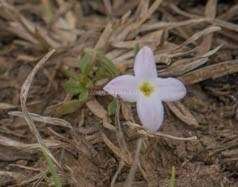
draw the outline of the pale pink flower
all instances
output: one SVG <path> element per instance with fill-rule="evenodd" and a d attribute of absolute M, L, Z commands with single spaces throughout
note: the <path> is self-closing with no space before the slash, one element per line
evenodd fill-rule
<path fill-rule="evenodd" d="M 183 83 L 177 79 L 173 78 L 161 78 L 157 77 L 156 66 L 154 56 L 152 50 L 148 47 L 143 47 L 137 54 L 135 59 L 134 70 L 135 76 L 129 75 L 125 75 L 119 76 L 110 81 L 104 88 L 104 90 L 115 97 L 119 96 L 121 98 L 125 101 L 132 102 L 136 102 L 137 110 L 138 115 L 143 126 L 145 128 L 152 131 L 157 131 L 161 127 L 164 117 L 164 110 L 163 106 L 162 101 L 176 101 L 182 98 L 186 95 L 186 89 Z"/>

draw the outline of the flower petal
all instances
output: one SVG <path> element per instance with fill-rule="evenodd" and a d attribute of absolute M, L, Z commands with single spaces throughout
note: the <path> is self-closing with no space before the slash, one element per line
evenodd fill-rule
<path fill-rule="evenodd" d="M 156 81 L 155 81 L 158 88 L 158 92 L 159 96 L 162 101 L 176 101 L 182 99 L 186 94 L 186 89 L 184 85 L 180 80 L 173 78 L 157 78 Z"/>
<path fill-rule="evenodd" d="M 137 54 L 135 59 L 134 70 L 134 71 L 136 78 L 143 79 L 152 79 L 157 77 L 157 73 L 153 51 L 148 47 L 146 46 L 141 49 L 140 50 Z"/>
<path fill-rule="evenodd" d="M 131 75 L 121 75 L 123 76 L 119 76 L 110 81 L 103 89 L 110 94 L 115 97 L 119 96 L 121 98 L 125 101 L 131 102 L 135 102 L 137 97 L 137 91 L 136 87 L 137 85 L 135 77 Z"/>
<path fill-rule="evenodd" d="M 149 97 L 145 97 L 140 94 L 137 101 L 137 112 L 141 122 L 144 128 L 145 128 L 152 131 L 156 131 L 161 127 L 164 117 L 164 109 L 162 103 L 157 94 L 153 94 L 153 95 Z"/>

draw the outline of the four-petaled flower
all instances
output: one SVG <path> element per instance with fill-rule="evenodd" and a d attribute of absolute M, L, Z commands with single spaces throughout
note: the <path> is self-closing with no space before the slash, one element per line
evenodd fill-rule
<path fill-rule="evenodd" d="M 119 96 L 121 98 L 125 101 L 132 102 L 136 102 L 137 108 L 137 112 L 143 127 L 151 131 L 157 131 L 162 124 L 164 117 L 164 109 L 161 101 L 176 101 L 182 98 L 186 95 L 186 89 L 183 83 L 177 79 L 173 78 L 161 78 L 157 77 L 156 65 L 153 53 L 150 48 L 145 46 L 138 52 L 135 59 L 134 70 L 135 76 L 129 75 L 125 75 L 119 76 L 110 81 L 103 89 L 107 92 L 115 97 Z"/>

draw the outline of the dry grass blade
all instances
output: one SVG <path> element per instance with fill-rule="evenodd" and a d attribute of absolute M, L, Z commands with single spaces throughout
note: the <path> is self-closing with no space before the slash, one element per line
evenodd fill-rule
<path fill-rule="evenodd" d="M 124 53 L 117 58 L 116 57 L 113 61 L 114 64 L 119 64 L 126 60 L 130 59 L 130 58 L 134 57 L 134 52 L 135 51 L 131 50 L 129 51 L 125 53 Z"/>
<path fill-rule="evenodd" d="M 236 24 L 229 22 L 218 19 L 214 19 L 213 21 L 215 21 L 213 22 L 220 26 L 226 28 L 224 29 L 228 29 L 232 31 L 238 32 L 238 26 Z M 212 21 L 211 23 L 213 23 Z"/>
<path fill-rule="evenodd" d="M 115 185 L 115 183 L 118 176 L 125 165 L 123 161 L 120 161 L 119 164 L 118 168 L 111 181 L 111 185 L 109 186 L 114 187 Z"/>
<path fill-rule="evenodd" d="M 238 32 L 238 26 L 236 24 L 229 22 L 219 19 L 215 18 L 216 19 L 207 18 L 203 18 L 200 16 L 188 13 L 180 9 L 176 6 L 171 6 L 172 9 L 177 13 L 186 17 L 190 18 L 194 19 L 192 18 L 201 19 L 205 19 L 205 22 L 212 23 L 210 24 L 215 24 L 226 29 L 233 31 Z"/>
<path fill-rule="evenodd" d="M 32 25 L 24 19 L 18 11 L 12 6 L 5 1 L 3 0 L 1 0 L 0 3 L 1 6 L 0 7 L 2 9 L 2 13 L 0 16 L 6 19 L 10 19 L 11 20 L 9 28 L 7 28 L 8 30 L 9 31 L 14 33 L 20 37 L 24 38 L 26 40 L 31 42 L 36 45 L 39 44 L 37 40 L 33 35 L 32 37 L 32 33 L 27 31 L 32 31 Z M 21 24 L 24 23 L 24 25 Z"/>
<path fill-rule="evenodd" d="M 108 41 L 108 38 L 109 40 L 111 34 L 113 30 L 112 29 L 112 23 L 109 22 L 105 28 L 98 41 L 95 47 L 95 49 L 97 49 L 104 48 L 106 45 Z"/>
<path fill-rule="evenodd" d="M 166 134 L 160 132 L 152 133 L 154 132 L 149 132 L 149 131 L 145 129 L 141 126 L 135 123 L 129 122 L 127 122 L 127 125 L 131 128 L 136 130 L 139 134 L 149 137 L 154 138 L 163 137 L 175 140 L 186 141 L 192 141 L 197 140 L 197 137 L 196 136 L 188 137 L 177 137 L 172 135 Z"/>
<path fill-rule="evenodd" d="M 128 175 L 125 184 L 126 187 L 131 187 L 133 183 L 135 177 L 136 171 L 140 161 L 139 156 L 140 158 L 140 151 L 142 147 L 143 139 L 144 138 L 140 138 L 137 143 L 137 145 L 136 149 L 133 163 Z"/>
<path fill-rule="evenodd" d="M 22 150 L 23 149 L 27 149 L 31 151 L 36 149 L 39 150 L 40 150 L 40 147 L 38 143 L 32 144 L 27 144 L 14 140 L 11 139 L 3 136 L 0 136 L 0 145 L 6 146 L 8 147 L 12 147 L 16 149 Z M 48 147 L 54 148 L 59 146 L 61 145 L 57 142 L 55 142 L 51 140 L 43 140 L 44 144 Z"/>
<path fill-rule="evenodd" d="M 125 120 L 130 121 L 134 121 L 133 114 L 131 107 L 129 104 L 122 102 L 121 104 L 121 108 L 122 114 Z"/>
<path fill-rule="evenodd" d="M 178 137 L 167 134 L 162 133 L 160 132 L 156 132 L 158 133 L 153 133 L 153 136 L 152 137 L 158 136 L 171 139 L 175 140 L 184 141 L 192 141 L 197 140 L 197 137 L 196 136 L 188 137 Z"/>
<path fill-rule="evenodd" d="M 201 68 L 190 73 L 188 73 L 180 77 L 182 81 L 183 81 L 187 84 L 194 84 L 203 81 L 207 79 L 214 79 L 226 75 L 238 72 L 238 60 L 230 60 L 232 61 L 228 61 L 212 65 Z"/>
<path fill-rule="evenodd" d="M 47 53 L 38 63 L 27 77 L 23 85 L 22 86 L 20 94 L 20 99 L 22 111 L 25 119 L 31 131 L 36 138 L 42 152 L 48 164 L 49 171 L 51 172 L 55 186 L 57 187 L 61 187 L 62 185 L 59 177 L 54 166 L 53 162 L 58 165 L 60 168 L 60 165 L 51 153 L 47 146 L 43 141 L 33 121 L 32 120 L 30 115 L 27 109 L 26 104 L 27 99 L 30 87 L 36 74 L 39 70 L 47 61 L 53 54 L 55 51 L 55 49 L 53 49 Z"/>
<path fill-rule="evenodd" d="M 125 40 L 129 34 L 132 34 L 132 37 L 134 37 L 135 30 L 139 29 L 140 26 L 149 18 L 150 18 L 150 17 L 159 6 L 162 2 L 162 0 L 155 0 L 151 6 L 146 13 L 142 16 L 140 20 L 136 22 L 129 25 L 122 30 L 124 31 L 121 31 L 119 35 L 115 36 L 113 36 L 111 40 L 115 42 L 117 42 Z"/>
<path fill-rule="evenodd" d="M 26 104 L 27 99 L 29 91 L 31 84 L 33 81 L 35 75 L 38 71 L 46 62 L 53 54 L 56 51 L 53 49 L 44 56 L 34 68 L 31 73 L 30 73 L 22 86 L 20 96 L 21 105 L 22 109 L 22 112 L 26 121 L 29 126 L 30 129 L 36 138 L 39 144 L 43 146 L 44 146 L 44 144 L 40 135 L 34 123 L 31 119 L 30 115 L 27 109 Z"/>
<path fill-rule="evenodd" d="M 145 24 L 140 28 L 140 32 L 146 32 L 154 30 L 165 29 L 173 29 L 175 28 L 184 26 L 189 25 L 193 25 L 205 22 L 205 23 L 209 21 L 209 19 L 205 18 L 202 18 L 198 19 L 192 19 L 184 21 L 176 22 L 163 22 L 149 23 Z"/>
<path fill-rule="evenodd" d="M 4 16 L 8 18 L 9 20 L 8 15 L 13 21 L 8 29 L 11 32 L 33 43 L 35 47 L 41 45 L 41 47 L 46 48 L 46 49 L 50 46 L 54 48 L 58 48 L 59 47 L 59 43 L 58 43 L 50 37 L 45 29 L 41 27 L 37 27 L 23 16 L 21 14 L 15 7 L 9 4 L 6 1 L 2 0 L 0 2 L 2 6 L 2 7 L 7 14 Z"/>
<path fill-rule="evenodd" d="M 200 54 L 201 56 L 196 57 L 188 59 L 182 59 L 174 63 L 166 69 L 163 71 L 159 73 L 164 76 L 167 75 L 174 75 L 178 76 L 193 70 L 203 65 L 209 60 L 208 57 L 209 57 L 216 53 L 222 46 L 222 45 L 219 46 L 209 51 L 204 54 Z M 199 48 L 200 50 L 200 47 Z"/>
<path fill-rule="evenodd" d="M 217 46 L 217 47 L 213 49 L 208 51 L 207 53 L 207 50 L 205 54 L 203 53 L 201 57 L 204 58 L 210 57 L 210 56 L 214 55 L 217 51 L 221 49 L 223 45 L 221 45 Z"/>
<path fill-rule="evenodd" d="M 116 128 L 112 125 L 109 123 L 109 120 L 107 116 L 107 112 L 99 102 L 94 98 L 95 99 L 92 99 L 86 103 L 86 105 L 92 113 L 98 117 L 99 118 L 103 120 L 103 126 L 108 129 L 112 130 L 116 130 Z"/>
<path fill-rule="evenodd" d="M 161 72 L 160 75 L 164 76 L 171 75 L 176 76 L 183 75 L 183 74 L 188 72 L 199 67 L 200 66 L 204 64 L 208 61 L 208 58 L 202 58 L 198 59 L 183 59 L 178 61 L 173 64 L 168 68 Z"/>
<path fill-rule="evenodd" d="M 152 15 L 156 10 L 162 2 L 164 0 L 155 0 L 151 6 L 151 8 L 150 6 L 147 12 L 145 12 L 145 13 L 142 17 L 141 22 L 140 20 L 140 24 L 144 23 L 147 19 L 151 17 Z"/>
<path fill-rule="evenodd" d="M 197 40 L 203 36 L 205 36 L 214 32 L 220 31 L 221 29 L 221 27 L 216 26 L 212 26 L 210 27 L 209 27 L 199 32 L 195 33 L 195 34 L 180 45 L 174 49 L 172 50 L 175 50 L 180 49 L 180 48 L 189 44 L 192 43 Z"/>
<path fill-rule="evenodd" d="M 26 177 L 19 172 L 15 172 L 5 171 L 0 170 L 0 177 L 1 180 L 0 183 L 1 186 L 3 181 L 4 183 L 4 179 L 7 178 L 12 178 L 16 181 L 20 183 L 20 182 Z M 5 185 L 8 186 L 8 184 Z"/>
<path fill-rule="evenodd" d="M 225 12 L 221 15 L 220 14 L 219 19 L 224 20 L 229 20 L 234 16 L 237 14 L 238 9 L 238 5 L 233 5 L 235 6 L 231 6 L 229 10 Z"/>
<path fill-rule="evenodd" d="M 98 117 L 98 118 L 103 119 L 107 118 L 107 112 L 99 102 L 95 99 L 91 99 L 91 100 L 86 103 L 86 104 L 90 111 Z"/>
<path fill-rule="evenodd" d="M 126 155 L 128 162 L 133 162 L 130 160 L 131 156 L 131 155 L 128 148 L 123 132 L 121 127 L 120 120 L 120 103 L 118 99 L 116 102 L 117 106 L 116 109 L 115 120 L 117 125 L 117 129 L 116 133 L 118 144 L 119 142 L 120 152 L 120 156 Z M 111 186 L 114 186 L 115 182 L 116 179 L 119 173 L 124 166 L 124 158 L 120 158 L 121 160 L 119 167 L 113 178 L 112 183 L 111 181 Z M 115 151 L 115 147 L 114 145 L 114 149 Z M 105 137 L 104 140 L 105 142 Z M 110 145 L 109 143 L 108 146 Z M 113 148 L 112 146 L 111 148 Z"/>
<path fill-rule="evenodd" d="M 169 108 L 175 115 L 176 116 L 181 120 L 186 123 L 186 124 L 191 125 L 195 127 L 199 127 L 199 123 L 198 122 L 194 116 L 192 114 L 182 103 L 178 102 L 168 102 L 165 104 L 167 104 Z"/>
<path fill-rule="evenodd" d="M 205 16 L 208 18 L 214 19 L 216 16 L 217 0 L 210 0 L 206 2 L 208 3 L 207 4 L 205 10 Z M 202 53 L 206 52 L 210 49 L 212 44 L 213 35 L 212 33 L 208 35 L 204 37 L 204 38 L 201 44 L 200 45 L 200 51 L 198 52 Z"/>
<path fill-rule="evenodd" d="M 72 129 L 72 127 L 70 123 L 64 120 L 59 118 L 55 118 L 46 116 L 42 116 L 38 114 L 33 113 L 29 113 L 29 115 L 33 121 L 41 122 L 46 123 L 57 126 L 66 127 Z M 12 111 L 8 113 L 10 115 L 24 118 L 24 116 L 23 112 L 17 111 Z"/>
<path fill-rule="evenodd" d="M 155 48 L 160 44 L 161 44 L 162 37 L 164 32 L 163 30 L 159 30 L 146 35 L 143 37 L 137 40 L 124 41 L 112 43 L 112 46 L 119 48 L 129 49 L 133 49 L 138 45 L 142 47 L 142 46 L 147 45 L 152 47 Z"/>
<path fill-rule="evenodd" d="M 7 110 L 16 108 L 17 107 L 11 104 L 5 103 L 0 103 L 0 110 Z"/>
<path fill-rule="evenodd" d="M 123 151 L 118 147 L 112 143 L 104 133 L 102 133 L 102 137 L 105 144 L 111 149 L 113 153 L 126 163 L 128 165 L 132 165 L 132 160 L 127 153 L 126 155 L 124 151 Z"/>
<path fill-rule="evenodd" d="M 115 117 L 115 121 L 117 126 L 117 130 L 116 132 L 117 138 L 120 148 L 124 153 L 125 155 L 129 155 L 130 158 L 131 156 L 127 145 L 124 134 L 121 127 L 120 118 L 120 105 L 119 100 L 117 100 L 117 104 Z"/>
<path fill-rule="evenodd" d="M 149 0 L 143 0 L 145 1 L 140 1 L 137 7 L 137 9 L 135 13 L 136 17 L 140 17 L 139 18 L 143 17 L 143 15 L 145 15 L 148 10 L 149 6 Z"/>
<path fill-rule="evenodd" d="M 121 149 L 125 152 L 125 154 L 131 155 L 130 154 L 125 138 L 121 127 L 120 116 L 120 107 L 121 109 L 120 105 L 121 107 L 119 100 L 117 100 L 117 104 L 115 117 L 115 121 L 118 128 L 118 131 L 116 131 L 117 135 L 117 139 Z"/>
<path fill-rule="evenodd" d="M 112 15 L 112 6 L 110 0 L 103 0 L 103 2 L 106 8 L 108 15 Z"/>

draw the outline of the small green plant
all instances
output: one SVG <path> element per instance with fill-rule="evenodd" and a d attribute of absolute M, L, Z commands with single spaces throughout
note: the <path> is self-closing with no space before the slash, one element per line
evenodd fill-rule
<path fill-rule="evenodd" d="M 80 73 L 78 74 L 68 71 L 64 72 L 68 78 L 64 85 L 66 92 L 70 93 L 74 96 L 74 100 L 68 101 L 69 102 L 63 104 L 60 109 L 60 113 L 65 114 L 74 112 L 78 108 L 90 98 L 94 93 L 92 93 L 92 92 L 96 86 L 95 86 L 98 82 L 99 81 L 103 79 L 112 78 L 118 75 L 118 71 L 114 64 L 101 52 L 93 49 L 85 49 L 79 61 L 79 67 Z"/>

